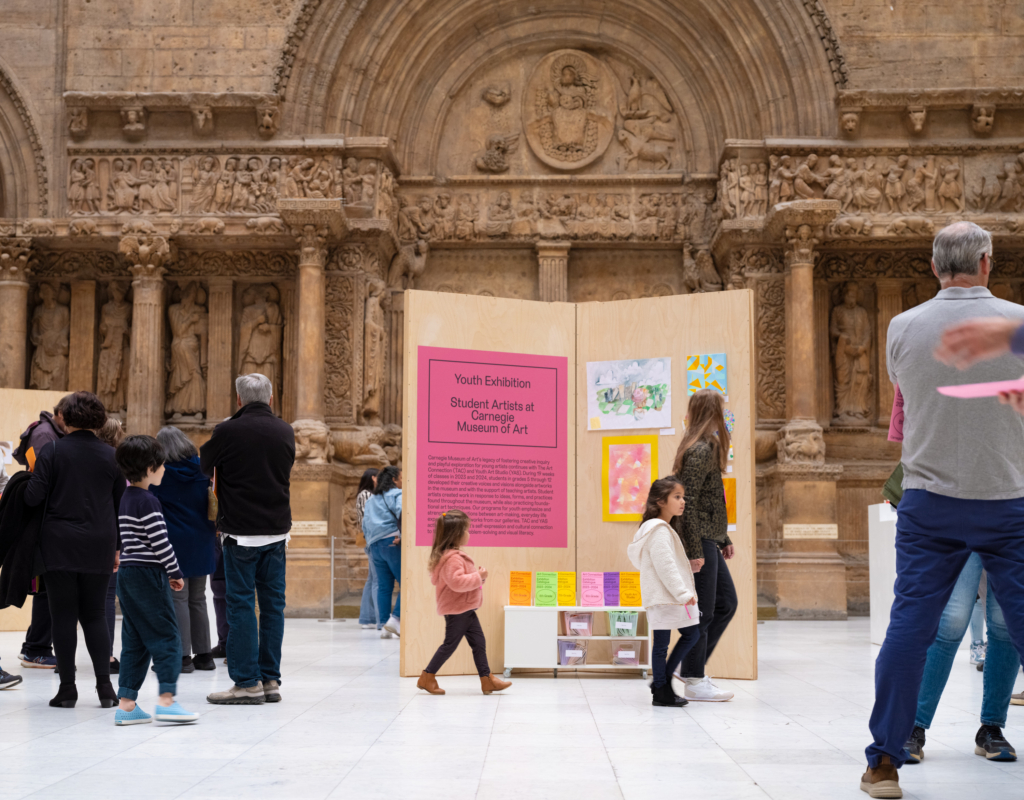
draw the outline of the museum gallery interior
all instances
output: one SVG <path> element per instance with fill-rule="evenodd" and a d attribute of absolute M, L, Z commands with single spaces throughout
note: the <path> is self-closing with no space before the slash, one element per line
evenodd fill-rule
<path fill-rule="evenodd" d="M 256 371 L 271 379 L 274 411 L 295 429 L 282 704 L 245 710 L 202 705 L 219 674 L 182 675 L 181 697 L 204 713 L 200 724 L 171 738 L 158 726 L 128 737 L 96 708 L 44 714 L 56 677 L 38 669 L 0 699 L 0 797 L 133 794 L 149 797 L 501 797 L 524 794 L 644 798 L 689 787 L 703 798 L 855 797 L 893 578 L 892 524 L 880 494 L 902 451 L 888 436 L 895 395 L 885 365 L 889 321 L 938 293 L 930 262 L 933 235 L 954 220 L 974 221 L 994 237 L 993 295 L 1018 303 L 1024 295 L 1024 5 L 1003 0 L 913 3 L 902 0 L 371 0 L 0 0 L 0 439 L 8 443 L 66 392 L 93 391 L 131 435 L 176 426 L 199 446 L 236 410 L 235 377 Z M 707 670 L 736 698 L 669 711 L 649 706 L 650 634 L 627 550 L 645 501 L 616 488 L 671 473 L 691 394 L 707 387 L 723 395 L 733 445 L 724 477 L 739 610 Z M 478 696 L 469 648 L 463 645 L 445 668 L 446 699 L 418 693 L 413 683 L 443 632 L 427 567 L 435 517 L 460 502 L 480 524 L 468 551 L 492 572 L 481 612 L 492 669 L 516 684 L 502 695 Z M 983 680 L 961 649 L 929 739 L 931 760 L 905 782 L 906 797 L 1024 797 L 1024 766 L 987 764 L 972 751 Z M 352 619 L 369 570 L 355 494 L 365 469 L 401 466 L 405 480 L 401 640 L 384 640 Z M 29 606 L 0 611 L 0 664 L 14 668 Z M 1024 711 L 1011 706 L 1005 735 L 1024 742 Z"/>

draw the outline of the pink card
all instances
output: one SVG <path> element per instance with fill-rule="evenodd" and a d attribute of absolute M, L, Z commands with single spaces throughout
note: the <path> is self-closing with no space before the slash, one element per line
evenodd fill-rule
<path fill-rule="evenodd" d="M 582 606 L 600 606 L 604 605 L 604 573 L 600 572 L 583 572 L 581 575 L 581 584 Z"/>
<path fill-rule="evenodd" d="M 1024 377 L 1012 380 L 954 386 L 937 387 L 940 393 L 947 396 L 965 399 L 989 397 L 996 396 L 1003 392 L 1019 392 L 1024 391 Z"/>
<path fill-rule="evenodd" d="M 902 442 L 904 438 L 903 433 L 904 411 L 904 399 L 897 383 L 894 387 L 894 398 L 887 440 L 895 442 Z"/>

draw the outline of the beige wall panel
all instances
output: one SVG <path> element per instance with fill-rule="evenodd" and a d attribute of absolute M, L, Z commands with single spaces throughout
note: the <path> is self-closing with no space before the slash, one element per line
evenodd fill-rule
<path fill-rule="evenodd" d="M 581 390 L 577 395 L 576 412 L 581 423 L 577 428 L 577 571 L 634 570 L 625 551 L 638 523 L 601 521 L 601 437 L 659 432 L 655 430 L 588 432 L 583 424 L 588 409 L 585 392 L 586 362 L 634 358 L 671 356 L 672 360 L 672 411 L 675 434 L 659 437 L 659 475 L 670 475 L 675 452 L 683 434 L 682 421 L 686 412 L 686 355 L 701 353 L 727 353 L 729 407 L 735 414 L 733 477 L 737 478 L 737 530 L 729 535 L 736 546 L 736 557 L 728 563 L 739 595 L 739 609 L 708 666 L 708 673 L 723 678 L 752 679 L 757 677 L 755 545 L 755 496 L 753 444 L 754 418 L 753 349 L 752 343 L 753 293 L 749 290 L 579 305 L 577 315 L 578 341 L 576 378 Z"/>
<path fill-rule="evenodd" d="M 411 291 L 405 297 L 405 397 L 403 443 L 403 519 L 416 520 L 416 473 L 418 345 L 511 352 L 568 357 L 568 430 L 576 430 L 575 375 L 571 368 L 575 343 L 575 305 L 533 302 L 487 297 Z M 491 572 L 484 591 L 484 604 L 479 613 L 487 640 L 487 651 L 491 670 L 498 674 L 503 667 L 504 606 L 507 602 L 509 573 L 513 570 L 551 571 L 576 569 L 575 493 L 573 481 L 568 481 L 568 548 L 466 548 L 473 560 Z M 444 621 L 436 612 L 435 593 L 426 568 L 430 547 L 416 547 L 414 532 L 407 527 L 402 538 L 402 627 L 400 672 L 404 676 L 418 676 L 443 640 Z M 440 674 L 476 674 L 468 645 L 464 641 Z M 568 436 L 568 461 L 570 471 L 575 460 L 575 437 Z"/>

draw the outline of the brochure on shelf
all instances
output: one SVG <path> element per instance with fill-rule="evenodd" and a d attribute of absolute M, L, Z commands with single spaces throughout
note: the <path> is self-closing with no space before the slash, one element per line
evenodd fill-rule
<path fill-rule="evenodd" d="M 554 572 L 536 572 L 536 578 L 535 601 L 535 606 L 554 606 L 558 605 L 558 573 Z"/>
<path fill-rule="evenodd" d="M 532 573 L 525 571 L 510 571 L 509 600 L 509 605 L 524 606 L 530 606 L 532 599 Z"/>
<path fill-rule="evenodd" d="M 593 636 L 593 612 L 575 612 L 563 611 L 566 635 L 573 636 Z"/>
<path fill-rule="evenodd" d="M 640 572 L 619 572 L 620 589 L 619 606 L 638 607 L 642 606 L 642 601 L 640 583 Z"/>
<path fill-rule="evenodd" d="M 603 606 L 605 603 L 604 590 L 604 573 L 598 572 L 583 572 L 581 575 L 581 605 L 586 606 Z"/>
<path fill-rule="evenodd" d="M 606 606 L 619 606 L 619 572 L 605 572 L 603 584 L 604 596 L 604 602 Z"/>
<path fill-rule="evenodd" d="M 563 606 L 571 606 L 576 605 L 576 572 L 561 571 L 557 573 L 557 591 L 558 605 Z"/>

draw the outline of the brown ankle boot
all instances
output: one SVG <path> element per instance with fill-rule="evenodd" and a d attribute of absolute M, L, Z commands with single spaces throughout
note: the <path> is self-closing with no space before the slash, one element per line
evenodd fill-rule
<path fill-rule="evenodd" d="M 861 779 L 860 789 L 873 798 L 898 799 L 904 797 L 899 785 L 897 768 L 892 764 L 890 757 L 884 755 L 876 768 L 869 767 Z"/>
<path fill-rule="evenodd" d="M 487 694 L 491 694 L 492 692 L 504 690 L 512 685 L 510 681 L 505 681 L 493 674 L 487 676 L 480 676 L 482 693 Z"/>
<path fill-rule="evenodd" d="M 439 695 L 444 695 L 445 691 L 438 686 L 435 674 L 428 673 L 423 671 L 417 682 L 417 688 L 425 690 L 430 694 Z"/>

